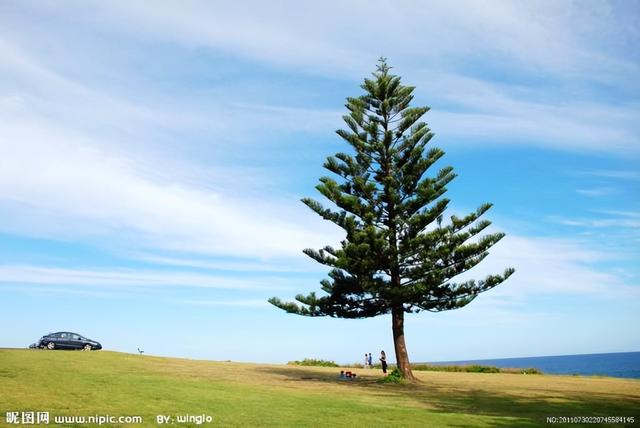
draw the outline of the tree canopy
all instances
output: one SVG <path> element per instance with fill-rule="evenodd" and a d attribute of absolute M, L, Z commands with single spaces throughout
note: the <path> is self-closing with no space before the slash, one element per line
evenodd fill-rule
<path fill-rule="evenodd" d="M 333 206 L 327 207 L 309 197 L 301 201 L 323 218 L 342 228 L 347 233 L 339 248 L 328 246 L 321 249 L 305 249 L 304 254 L 330 268 L 329 278 L 321 281 L 322 294 L 297 295 L 294 302 L 284 302 L 275 296 L 268 301 L 287 312 L 306 316 L 327 316 L 345 318 L 363 318 L 392 313 L 397 363 L 405 376 L 412 378 L 403 332 L 404 313 L 427 311 L 436 312 L 460 308 L 468 304 L 480 294 L 500 284 L 515 271 L 510 268 L 480 280 L 471 279 L 456 281 L 456 277 L 472 268 L 487 257 L 489 249 L 504 237 L 503 233 L 484 233 L 491 222 L 481 218 L 491 207 L 491 203 L 484 203 L 475 211 L 462 217 L 451 215 L 445 225 L 444 216 L 450 202 L 444 195 L 448 185 L 456 176 L 452 167 L 446 166 L 429 175 L 435 163 L 443 157 L 444 151 L 429 144 L 434 135 L 422 118 L 429 111 L 429 107 L 411 107 L 415 87 L 402 85 L 400 77 L 392 74 L 386 60 L 381 58 L 372 78 L 364 79 L 362 96 L 347 99 L 346 107 L 349 113 L 342 117 L 347 128 L 335 131 L 353 150 L 349 153 L 338 153 L 327 158 L 324 167 L 334 175 L 321 177 L 316 188 Z"/>

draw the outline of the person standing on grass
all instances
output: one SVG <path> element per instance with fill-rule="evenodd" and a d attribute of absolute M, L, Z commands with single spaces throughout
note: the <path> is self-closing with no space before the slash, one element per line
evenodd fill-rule
<path fill-rule="evenodd" d="M 363 368 L 367 369 L 368 367 L 368 362 L 369 360 L 368 355 L 369 354 L 365 353 L 364 360 L 364 364 Z"/>
<path fill-rule="evenodd" d="M 373 368 L 372 361 L 372 355 L 373 354 L 369 353 L 368 358 L 368 365 L 370 369 Z"/>
<path fill-rule="evenodd" d="M 383 372 L 383 373 L 386 377 L 387 373 L 387 368 L 386 355 L 384 351 L 382 349 L 381 353 L 380 360 Z"/>

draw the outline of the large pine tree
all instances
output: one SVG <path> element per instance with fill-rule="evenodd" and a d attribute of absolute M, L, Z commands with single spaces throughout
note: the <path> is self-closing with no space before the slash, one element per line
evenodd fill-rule
<path fill-rule="evenodd" d="M 404 377 L 414 380 L 404 339 L 404 314 L 423 311 L 435 312 L 460 308 L 471 302 L 477 295 L 498 285 L 513 273 L 513 268 L 506 269 L 502 275 L 491 275 L 482 280 L 453 281 L 455 277 L 477 265 L 488 255 L 488 249 L 503 237 L 504 233 L 479 234 L 492 223 L 479 219 L 492 205 L 488 203 L 481 205 L 476 211 L 461 218 L 452 215 L 446 225 L 441 220 L 450 200 L 443 197 L 447 186 L 455 177 L 452 167 L 443 167 L 431 178 L 426 173 L 445 153 L 440 149 L 427 146 L 434 134 L 421 119 L 429 107 L 410 107 L 414 87 L 402 85 L 400 77 L 393 75 L 385 60 L 381 58 L 372 79 L 365 79 L 361 86 L 365 94 L 356 98 L 347 98 L 348 114 L 343 117 L 347 128 L 336 131 L 354 150 L 354 154 L 340 153 L 326 159 L 324 167 L 340 178 L 321 177 L 316 189 L 339 209 L 331 209 L 308 197 L 301 201 L 321 216 L 344 229 L 346 237 L 341 243 L 341 248 L 305 249 L 304 253 L 318 262 L 332 268 L 327 279 L 320 282 L 324 293 L 320 298 L 314 293 L 296 296 L 298 304 L 284 302 L 274 297 L 268 302 L 288 312 L 306 316 L 328 316 L 344 318 L 364 318 L 391 313 L 396 362 Z"/>

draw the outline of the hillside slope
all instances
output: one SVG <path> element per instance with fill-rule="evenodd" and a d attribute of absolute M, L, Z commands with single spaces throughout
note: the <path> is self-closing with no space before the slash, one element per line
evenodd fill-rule
<path fill-rule="evenodd" d="M 49 411 L 52 422 L 55 415 L 82 415 L 143 416 L 145 425 L 155 426 L 158 415 L 173 417 L 203 415 L 212 417 L 212 426 L 501 426 L 546 426 L 546 416 L 635 416 L 637 420 L 640 403 L 640 381 L 611 378 L 506 374 L 416 372 L 422 382 L 417 385 L 382 385 L 374 382 L 380 372 L 358 369 L 359 380 L 351 382 L 338 379 L 339 369 L 247 364 L 153 357 L 102 351 L 95 352 L 22 350 L 0 350 L 0 425 L 5 423 L 5 413 L 13 411 Z"/>

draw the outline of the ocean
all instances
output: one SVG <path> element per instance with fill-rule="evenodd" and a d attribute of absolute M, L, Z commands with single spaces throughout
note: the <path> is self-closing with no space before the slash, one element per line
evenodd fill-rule
<path fill-rule="evenodd" d="M 549 356 L 495 359 L 456 361 L 436 362 L 428 364 L 447 365 L 479 364 L 503 368 L 536 368 L 546 374 L 579 375 L 599 375 L 626 378 L 640 378 L 640 352 L 626 352 L 622 353 L 587 354 L 577 355 Z"/>

